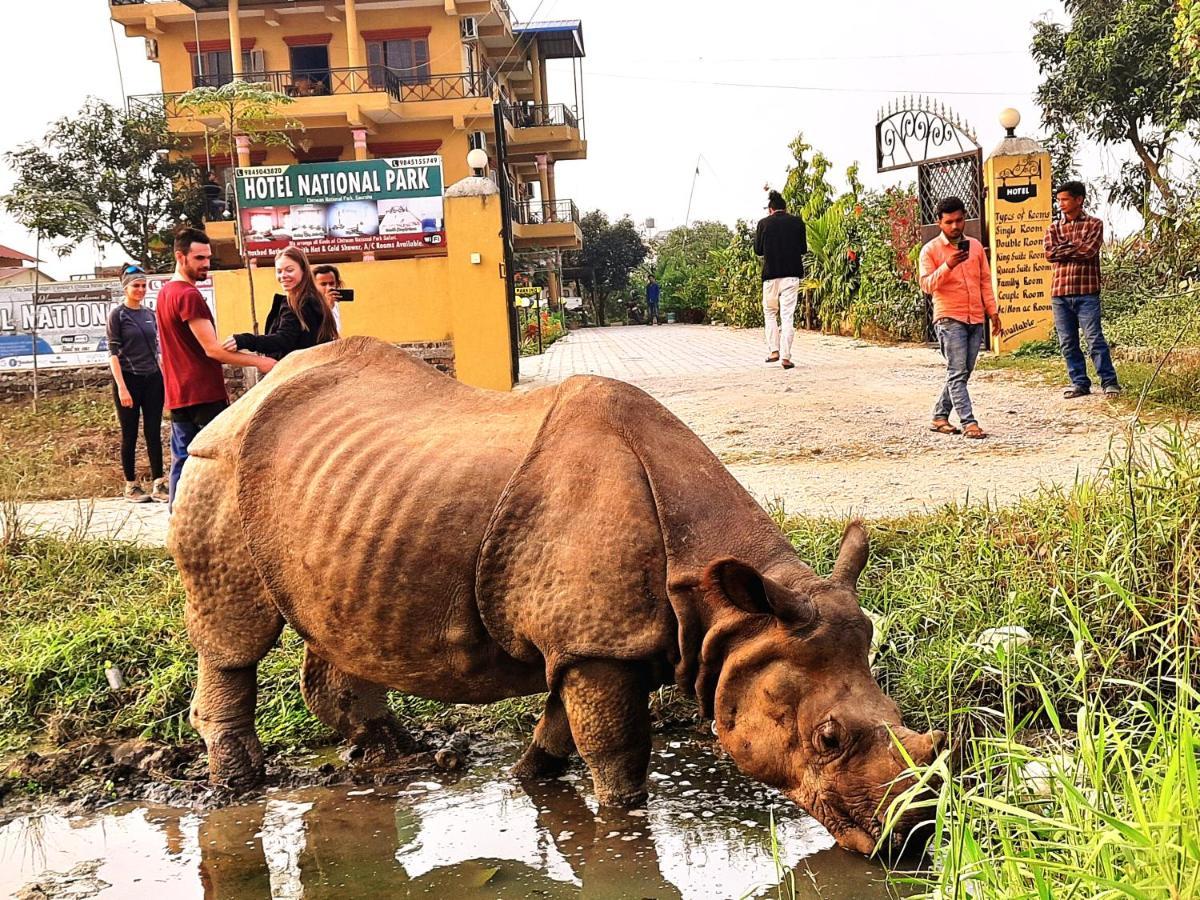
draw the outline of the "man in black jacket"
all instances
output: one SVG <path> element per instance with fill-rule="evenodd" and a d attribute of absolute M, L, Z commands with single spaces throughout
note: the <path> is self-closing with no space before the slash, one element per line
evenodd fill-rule
<path fill-rule="evenodd" d="M 763 302 L 769 363 L 779 361 L 784 369 L 795 368 L 790 358 L 794 331 L 794 316 L 797 303 L 800 281 L 803 276 L 803 258 L 807 250 L 805 225 L 800 217 L 789 214 L 782 196 L 775 190 L 769 192 L 768 204 L 769 214 L 758 223 L 755 240 L 755 253 L 763 257 Z"/>

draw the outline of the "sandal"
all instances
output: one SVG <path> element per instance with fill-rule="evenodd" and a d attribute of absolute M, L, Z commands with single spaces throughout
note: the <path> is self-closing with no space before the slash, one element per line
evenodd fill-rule
<path fill-rule="evenodd" d="M 777 362 L 780 358 L 780 354 L 777 352 L 773 352 L 766 358 L 765 362 L 770 363 Z"/>
<path fill-rule="evenodd" d="M 988 436 L 977 423 L 971 423 L 966 425 L 963 432 L 963 436 L 968 439 L 983 439 Z"/>
<path fill-rule="evenodd" d="M 952 425 L 948 420 L 934 420 L 930 428 L 931 431 L 940 434 L 957 435 L 961 433 L 961 430 Z"/>

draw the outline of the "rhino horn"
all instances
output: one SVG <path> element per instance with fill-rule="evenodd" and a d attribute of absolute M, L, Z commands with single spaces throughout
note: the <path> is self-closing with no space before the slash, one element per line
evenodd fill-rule
<path fill-rule="evenodd" d="M 707 593 L 717 592 L 735 606 L 748 613 L 773 615 L 790 624 L 800 626 L 808 625 L 815 619 L 816 609 L 811 599 L 806 595 L 789 590 L 760 572 L 752 566 L 735 559 L 723 559 L 711 563 L 706 570 L 703 584 Z"/>
<path fill-rule="evenodd" d="M 869 539 L 865 528 L 860 520 L 854 519 L 844 529 L 838 556 L 830 580 L 854 589 L 867 561 L 869 550 Z"/>

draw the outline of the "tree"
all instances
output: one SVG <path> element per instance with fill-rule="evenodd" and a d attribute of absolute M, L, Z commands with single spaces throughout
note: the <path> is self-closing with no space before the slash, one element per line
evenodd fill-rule
<path fill-rule="evenodd" d="M 805 141 L 802 132 L 788 145 L 794 159 L 787 171 L 785 186 L 781 193 L 791 212 L 807 220 L 821 214 L 833 200 L 834 192 L 826 177 L 832 165 L 829 159 L 819 151 L 814 152 L 809 160 L 809 154 L 814 148 Z"/>
<path fill-rule="evenodd" d="M 27 143 L 4 155 L 16 175 L 13 191 L 5 201 L 6 210 L 20 220 L 18 206 L 31 216 L 28 203 L 39 204 L 38 197 L 73 196 L 85 205 L 86 216 L 76 203 L 46 208 L 36 215 L 42 237 L 51 241 L 59 255 L 69 252 L 87 239 L 102 246 L 118 246 L 128 257 L 152 270 L 165 261 L 155 248 L 169 245 L 169 233 L 182 219 L 199 223 L 202 207 L 197 168 L 188 158 L 170 158 L 169 152 L 177 146 L 161 113 L 147 108 L 124 110 L 90 97 L 77 115 L 53 122 L 41 143 Z"/>
<path fill-rule="evenodd" d="M 583 244 L 582 249 L 564 254 L 564 267 L 577 271 L 590 289 L 590 300 L 597 324 L 606 324 L 606 303 L 612 294 L 628 289 L 632 272 L 647 258 L 647 248 L 630 217 L 626 215 L 612 224 L 605 213 L 595 209 L 580 220 Z"/>
<path fill-rule="evenodd" d="M 295 102 L 293 98 L 255 83 L 238 79 L 217 87 L 198 87 L 179 96 L 175 102 L 177 109 L 196 118 L 205 120 L 206 124 L 217 123 L 210 133 L 210 140 L 218 150 L 236 158 L 236 140 L 239 135 L 248 138 L 252 145 L 292 147 L 289 131 L 302 128 L 300 124 L 281 115 L 281 109 Z"/>
<path fill-rule="evenodd" d="M 244 137 L 252 144 L 292 147 L 292 142 L 288 130 L 303 127 L 281 116 L 279 110 L 294 102 L 293 98 L 254 83 L 236 79 L 218 87 L 198 87 L 178 97 L 175 102 L 179 111 L 205 121 L 207 129 L 214 120 L 218 124 L 210 134 L 211 145 L 237 159 L 237 137 Z M 252 330 L 257 335 L 259 328 L 253 272 L 248 264 L 247 273 Z M 238 230 L 240 246 L 241 223 L 235 214 L 235 226 Z M 228 198 L 232 204 L 237 198 Z"/>
<path fill-rule="evenodd" d="M 1170 217 L 1176 213 L 1178 197 L 1165 168 L 1181 122 L 1195 121 L 1200 104 L 1183 93 L 1187 71 L 1171 53 L 1176 44 L 1174 0 L 1063 0 L 1072 21 L 1068 27 L 1046 20 L 1036 23 L 1031 52 L 1044 79 L 1036 92 L 1045 125 L 1053 134 L 1077 134 L 1105 145 L 1129 145 L 1142 169 L 1110 186 L 1111 198 L 1128 204 L 1138 189 L 1138 177 L 1152 185 L 1158 196 L 1158 206 Z M 1145 203 L 1148 217 L 1155 215 L 1149 203 Z"/>
<path fill-rule="evenodd" d="M 712 257 L 714 251 L 727 247 L 734 234 L 725 224 L 715 221 L 699 221 L 688 226 L 672 229 L 658 236 L 653 243 L 655 255 L 654 272 L 661 285 L 663 309 L 708 309 L 712 278 L 715 273 L 716 263 Z"/>

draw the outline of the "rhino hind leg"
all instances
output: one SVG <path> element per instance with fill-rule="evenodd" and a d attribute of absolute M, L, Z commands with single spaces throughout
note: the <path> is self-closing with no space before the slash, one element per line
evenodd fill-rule
<path fill-rule="evenodd" d="M 648 681 L 640 667 L 632 663 L 602 660 L 586 660 L 567 670 L 562 680 L 561 694 L 576 746 L 592 775 L 597 800 L 603 806 L 630 807 L 643 803 L 647 797 L 646 783 L 651 747 Z"/>
<path fill-rule="evenodd" d="M 532 779 L 557 777 L 564 771 L 576 748 L 562 699 L 554 692 L 548 697 L 544 711 L 534 731 L 533 739 L 523 756 L 513 768 L 512 773 L 515 777 Z"/>
<path fill-rule="evenodd" d="M 275 644 L 285 622 L 270 599 L 254 565 L 241 530 L 231 471 L 223 461 L 191 456 L 176 499 L 168 540 L 186 590 L 185 618 L 189 637 L 198 654 L 198 676 L 189 719 L 208 747 L 210 782 L 238 789 L 250 788 L 262 780 L 264 765 L 263 752 L 255 731 L 256 682 L 257 664 Z"/>
<path fill-rule="evenodd" d="M 345 673 L 321 657 L 310 647 L 306 647 L 301 682 L 302 694 L 309 709 L 319 720 L 334 730 L 351 745 L 351 756 L 369 766 L 385 765 L 420 748 L 386 704 L 387 687 Z"/>

